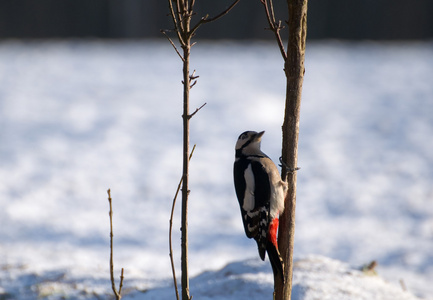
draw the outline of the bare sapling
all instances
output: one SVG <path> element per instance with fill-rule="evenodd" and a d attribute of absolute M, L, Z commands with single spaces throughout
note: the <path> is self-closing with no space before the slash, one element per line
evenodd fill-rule
<path fill-rule="evenodd" d="M 190 60 L 191 48 L 194 44 L 191 41 L 197 30 L 201 25 L 214 21 L 227 14 L 240 0 L 236 0 L 228 7 L 219 14 L 211 18 L 207 15 L 194 21 L 193 19 L 196 14 L 194 10 L 195 0 L 168 0 L 169 9 L 169 13 L 173 21 L 174 29 L 161 31 L 167 38 L 181 60 L 183 65 L 183 78 L 182 82 L 183 86 L 183 112 L 182 116 L 183 124 L 183 166 L 181 184 L 182 205 L 181 216 L 181 270 L 182 300 L 191 300 L 189 288 L 188 263 L 188 197 L 190 192 L 189 187 L 189 169 L 190 147 L 190 120 L 204 105 L 197 109 L 192 113 L 189 112 L 190 89 L 197 83 L 197 77 L 194 72 L 190 73 Z M 167 34 L 170 30 L 175 33 L 181 50 L 179 50 L 175 43 Z M 177 299 L 179 299 L 173 264 L 172 266 L 174 281 Z M 170 227 L 173 225 L 170 220 Z"/>
<path fill-rule="evenodd" d="M 121 293 L 122 291 L 124 275 L 124 270 L 122 267 L 121 272 L 120 281 L 119 285 L 119 289 L 117 290 L 115 283 L 114 276 L 114 271 L 113 254 L 114 250 L 113 241 L 114 234 L 113 236 L 113 220 L 112 222 L 113 216 L 112 203 L 111 192 L 109 188 L 107 192 L 108 194 L 109 207 L 110 229 L 110 276 L 112 287 L 113 292 L 116 299 L 116 300 L 120 300 L 122 297 Z"/>
<path fill-rule="evenodd" d="M 285 200 L 285 209 L 283 213 L 280 217 L 280 224 L 278 236 L 278 245 L 284 264 L 284 274 L 285 282 L 278 277 L 274 277 L 274 299 L 279 300 L 291 300 L 293 269 L 293 254 L 294 246 L 297 172 L 298 144 L 301 100 L 303 80 L 305 71 L 304 65 L 307 27 L 307 8 L 308 0 L 286 0 L 288 7 L 288 36 L 287 51 L 284 47 L 280 32 L 283 28 L 281 21 L 276 21 L 273 5 L 273 0 L 260 0 L 264 7 L 269 27 L 273 33 L 284 61 L 284 70 L 286 78 L 286 93 L 284 117 L 282 128 L 282 154 L 281 158 L 282 166 L 282 179 L 288 183 L 288 191 Z"/>

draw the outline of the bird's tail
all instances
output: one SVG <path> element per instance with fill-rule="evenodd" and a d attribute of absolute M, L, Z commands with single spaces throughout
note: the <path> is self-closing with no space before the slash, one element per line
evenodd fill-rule
<path fill-rule="evenodd" d="M 266 246 L 266 250 L 273 270 L 274 276 L 281 276 L 282 282 L 286 281 L 284 279 L 284 271 L 283 262 L 280 255 L 279 251 L 275 245 L 269 240 L 267 240 Z"/>
<path fill-rule="evenodd" d="M 274 218 L 269 225 L 267 234 L 266 238 L 262 238 L 263 236 L 262 234 L 257 236 L 260 237 L 256 241 L 258 245 L 258 248 L 261 259 L 264 260 L 266 252 L 267 252 L 273 270 L 274 276 L 280 276 L 284 283 L 284 271 L 283 262 L 280 255 L 278 248 L 277 239 L 277 233 L 279 225 L 279 218 Z"/>

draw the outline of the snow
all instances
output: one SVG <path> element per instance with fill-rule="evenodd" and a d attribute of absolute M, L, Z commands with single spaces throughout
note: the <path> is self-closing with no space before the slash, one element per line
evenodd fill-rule
<path fill-rule="evenodd" d="M 174 299 L 168 254 L 168 222 L 171 203 L 181 174 L 181 62 L 167 41 L 96 41 L 52 41 L 40 42 L 6 41 L 0 43 L 0 236 L 0 297 L 8 299 L 95 299 L 111 294 L 108 269 L 109 247 L 109 229 L 107 189 L 111 189 L 114 213 L 115 275 L 118 280 L 121 267 L 125 268 L 124 299 Z M 433 69 L 433 43 L 346 43 L 334 42 L 308 43 L 300 129 L 299 161 L 295 252 L 294 299 L 398 299 L 433 298 L 433 184 L 433 86 L 430 79 Z M 266 130 L 262 144 L 263 151 L 276 161 L 280 157 L 282 113 L 285 88 L 282 59 L 274 43 L 247 42 L 243 43 L 199 41 L 192 51 L 192 67 L 200 77 L 191 94 L 191 110 L 207 103 L 191 120 L 191 143 L 198 145 L 191 162 L 189 224 L 191 294 L 198 299 L 270 299 L 272 280 L 270 265 L 259 260 L 255 243 L 245 237 L 232 182 L 232 167 L 236 137 L 245 130 Z M 179 278 L 179 209 L 174 220 L 174 249 Z M 376 259 L 378 276 L 367 276 L 357 269 Z M 409 290 L 403 293 L 400 282 Z"/>
<path fill-rule="evenodd" d="M 410 294 L 374 275 L 369 275 L 359 270 L 354 269 L 342 262 L 321 256 L 309 256 L 295 261 L 294 270 L 292 300 L 333 299 L 384 299 L 394 300 L 401 299 L 412 300 L 419 299 Z M 195 297 L 202 299 L 272 299 L 273 282 L 268 270 L 260 260 L 252 259 L 243 261 L 231 263 L 217 272 L 204 272 L 191 281 L 191 285 L 194 285 Z M 174 295 L 173 287 L 156 289 L 126 298 L 127 299 L 169 299 Z"/>

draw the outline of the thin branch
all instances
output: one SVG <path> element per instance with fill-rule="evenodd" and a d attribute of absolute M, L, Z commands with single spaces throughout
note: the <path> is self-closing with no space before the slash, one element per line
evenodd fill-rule
<path fill-rule="evenodd" d="M 182 1 L 178 0 L 176 2 L 176 13 L 175 17 L 178 21 L 179 19 L 179 28 L 178 26 L 179 31 L 183 32 L 184 30 L 183 23 L 181 19 L 181 15 L 183 15 L 182 11 L 181 10 L 181 2 Z M 173 0 L 169 0 L 170 2 Z M 179 33 L 180 35 L 180 32 Z"/>
<path fill-rule="evenodd" d="M 183 0 L 182 2 L 184 6 L 184 8 L 183 12 L 185 12 L 189 11 L 188 4 L 189 4 L 187 0 Z"/>
<path fill-rule="evenodd" d="M 176 11 L 177 15 L 180 15 L 181 2 L 180 0 L 176 0 Z M 169 0 L 171 1 L 173 0 Z"/>
<path fill-rule="evenodd" d="M 274 22 L 275 24 L 275 15 L 274 11 L 273 0 L 269 0 L 269 3 L 271 15 Z"/>
<path fill-rule="evenodd" d="M 230 6 L 219 14 L 212 18 L 208 19 L 205 20 L 204 23 L 207 23 L 215 21 L 228 13 L 240 0 L 235 0 Z"/>
<path fill-rule="evenodd" d="M 176 52 L 182 61 L 184 61 L 184 58 L 183 57 L 178 50 L 176 46 L 169 36 L 166 34 L 165 30 L 160 30 L 163 35 L 164 33 L 164 35 L 168 40 L 173 47 Z"/>
<path fill-rule="evenodd" d="M 287 54 L 285 50 L 281 36 L 279 31 L 283 28 L 281 25 L 281 20 L 277 23 L 275 20 L 275 18 L 273 6 L 273 0 L 269 0 L 270 10 L 268 4 L 268 0 L 260 0 L 260 1 L 264 6 L 266 15 L 270 28 L 269 28 L 274 34 L 279 48 L 282 56 L 285 62 L 287 59 Z"/>
<path fill-rule="evenodd" d="M 193 113 L 188 116 L 189 120 L 190 119 L 200 110 L 208 103 L 204 103 L 203 105 L 196 109 Z"/>
<path fill-rule="evenodd" d="M 124 272 L 124 268 L 122 268 L 121 271 L 120 281 L 119 288 L 119 295 L 121 295 L 122 288 L 123 286 Z"/>
<path fill-rule="evenodd" d="M 228 13 L 240 0 L 235 0 L 231 5 L 219 14 L 212 18 L 208 18 L 208 15 L 205 15 L 207 16 L 201 18 L 199 22 L 194 26 L 190 32 L 191 36 L 193 35 L 200 25 L 218 20 L 220 18 Z"/>
<path fill-rule="evenodd" d="M 177 10 L 175 15 L 173 4 L 172 1 L 173 0 L 168 0 L 169 4 L 170 14 L 172 18 L 175 28 L 176 33 L 181 44 L 184 44 L 182 37 L 180 33 L 180 29 L 183 29 L 179 27 L 178 17 L 179 9 L 178 4 L 176 7 Z"/>
<path fill-rule="evenodd" d="M 113 254 L 114 250 L 113 243 L 113 227 L 112 218 L 113 214 L 112 207 L 112 203 L 111 192 L 109 188 L 107 192 L 108 194 L 109 207 L 110 227 L 110 274 L 113 293 L 115 294 L 116 300 L 120 300 L 122 296 L 121 295 L 121 291 L 123 286 L 123 282 L 124 276 L 123 277 L 124 270 L 122 267 L 121 271 L 120 282 L 119 287 L 119 291 L 116 290 L 115 282 L 114 277 L 114 271 Z"/>
<path fill-rule="evenodd" d="M 195 4 L 195 0 L 191 0 L 191 2 L 189 8 L 189 13 L 192 14 L 193 8 Z"/>
<path fill-rule="evenodd" d="M 183 176 L 182 176 L 179 183 L 173 200 L 170 218 L 169 223 L 169 253 L 171 264 L 172 271 L 175 290 L 176 295 L 176 299 L 179 300 L 179 294 L 177 286 L 177 282 L 174 263 L 172 245 L 172 236 L 173 218 L 176 200 L 182 185 L 183 180 Z M 192 150 L 189 156 L 189 160 L 191 160 L 193 154 L 196 147 L 196 145 L 194 145 Z"/>
<path fill-rule="evenodd" d="M 173 199 L 171 213 L 169 223 L 169 253 L 171 264 L 172 271 L 174 284 L 176 296 L 176 299 L 179 300 L 179 295 L 177 286 L 177 282 L 174 263 L 172 245 L 172 236 L 173 218 L 176 200 L 181 187 L 182 181 L 183 181 L 183 177 L 181 177 L 180 181 L 177 188 L 175 195 Z"/>

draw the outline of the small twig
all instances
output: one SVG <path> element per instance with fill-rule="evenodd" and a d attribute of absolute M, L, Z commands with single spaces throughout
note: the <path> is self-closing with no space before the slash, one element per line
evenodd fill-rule
<path fill-rule="evenodd" d="M 198 76 L 193 75 L 195 74 L 196 70 L 194 70 L 192 74 L 189 77 L 189 79 L 190 83 L 193 79 L 194 81 L 190 86 L 190 90 L 193 86 L 195 86 L 197 82 L 197 80 L 194 80 L 198 78 L 200 77 Z"/>
<path fill-rule="evenodd" d="M 374 260 L 368 264 L 364 265 L 361 269 L 366 275 L 373 276 L 377 275 L 377 273 L 375 269 L 376 268 L 378 264 L 377 261 Z"/>
<path fill-rule="evenodd" d="M 403 279 L 400 279 L 399 282 L 401 287 L 403 291 L 407 291 L 407 288 Z"/>
<path fill-rule="evenodd" d="M 124 270 L 122 267 L 121 271 L 120 282 L 118 292 L 116 289 L 114 277 L 114 271 L 113 254 L 114 250 L 113 243 L 113 225 L 112 218 L 113 214 L 112 207 L 112 203 L 111 192 L 109 188 L 107 192 L 108 194 L 109 208 L 110 208 L 109 212 L 110 222 L 110 275 L 113 293 L 115 294 L 116 300 L 120 300 L 122 296 L 121 297 L 121 292 L 123 285 L 124 274 Z"/>
<path fill-rule="evenodd" d="M 184 58 L 183 57 L 178 50 L 176 46 L 169 36 L 166 33 L 166 31 L 161 29 L 160 31 L 168 40 L 178 55 L 183 62 L 184 60 Z"/>
<path fill-rule="evenodd" d="M 122 268 L 121 271 L 120 281 L 119 288 L 119 295 L 121 295 L 122 288 L 123 286 L 124 272 L 124 268 Z"/>
<path fill-rule="evenodd" d="M 171 264 L 172 271 L 175 290 L 176 295 L 176 299 L 179 300 L 179 294 L 177 286 L 177 282 L 174 263 L 172 245 L 172 236 L 173 218 L 176 200 L 182 185 L 183 180 L 183 176 L 182 176 L 179 183 L 174 197 L 173 200 L 170 218 L 169 223 L 169 253 Z M 193 154 L 196 147 L 196 145 L 194 145 L 192 150 L 189 156 L 189 160 L 191 160 Z"/>
<path fill-rule="evenodd" d="M 196 85 L 197 81 L 196 79 L 190 86 L 190 89 Z"/>
<path fill-rule="evenodd" d="M 378 264 L 377 261 L 373 260 L 371 263 L 366 266 L 366 268 L 368 271 L 372 271 L 376 268 Z"/>
<path fill-rule="evenodd" d="M 193 80 L 199 78 L 199 76 L 195 76 L 195 74 L 196 70 L 194 70 L 192 74 L 189 76 L 190 80 Z"/>
<path fill-rule="evenodd" d="M 196 109 L 193 113 L 188 116 L 189 120 L 190 119 L 200 110 L 208 103 L 204 103 L 203 105 Z"/>

